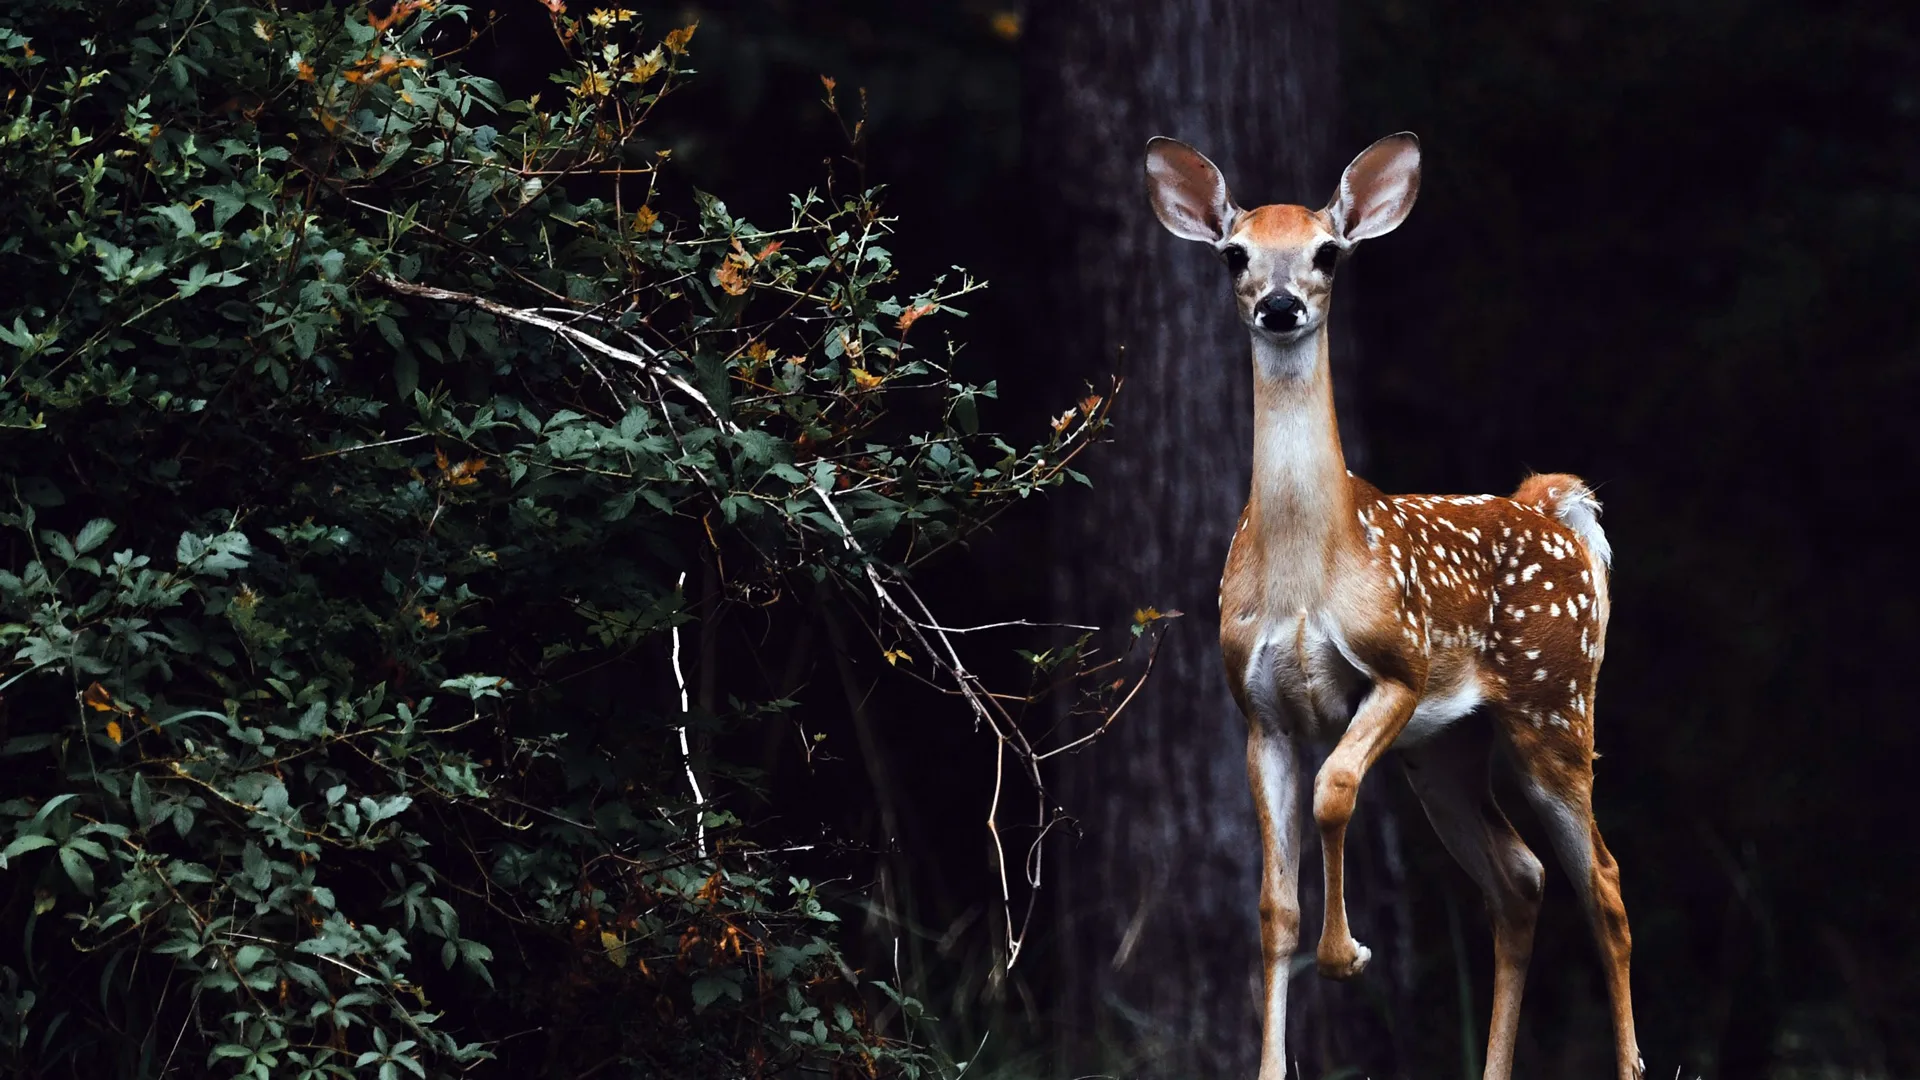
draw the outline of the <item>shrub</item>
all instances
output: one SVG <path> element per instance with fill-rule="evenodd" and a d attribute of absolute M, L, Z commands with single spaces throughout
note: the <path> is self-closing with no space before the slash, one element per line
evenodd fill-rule
<path fill-rule="evenodd" d="M 653 37 L 624 11 L 553 17 L 574 63 L 540 99 L 514 100 L 461 65 L 478 16 L 455 5 L 401 0 L 381 8 L 200 1 L 36 0 L 0 8 L 0 301 L 1 646 L 0 910 L 12 931 L 0 972 L 0 1063 L 23 1073 L 439 1076 L 507 1057 L 569 1075 L 616 1064 L 629 1076 L 769 1075 L 798 1067 L 917 1076 L 932 1064 L 908 1029 L 880 1032 L 867 1010 L 887 998 L 910 1021 L 919 1007 L 882 981 L 856 988 L 831 936 L 836 916 L 715 798 L 752 777 L 703 751 L 718 731 L 772 719 L 794 704 L 751 674 L 751 658 L 693 688 L 681 655 L 722 611 L 855 604 L 892 650 L 942 668 L 904 610 L 909 566 L 960 539 L 1010 502 L 1062 482 L 1108 407 L 1095 398 L 1025 452 L 978 430 L 993 385 L 969 382 L 927 335 L 977 284 L 961 275 L 901 290 L 873 191 L 799 195 L 777 229 L 739 221 L 718 198 L 680 193 L 643 136 L 647 117 L 680 77 L 693 26 Z"/>

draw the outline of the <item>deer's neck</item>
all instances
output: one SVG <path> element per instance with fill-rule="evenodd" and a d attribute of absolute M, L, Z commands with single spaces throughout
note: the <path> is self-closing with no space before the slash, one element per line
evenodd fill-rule
<path fill-rule="evenodd" d="M 1338 553 L 1356 529 L 1351 488 L 1338 433 L 1330 375 L 1327 328 L 1323 325 L 1315 336 L 1282 346 L 1255 335 L 1253 342 L 1255 401 L 1253 464 L 1248 526 L 1260 544 L 1268 604 L 1295 607 L 1314 603 L 1322 594 L 1336 566 Z"/>

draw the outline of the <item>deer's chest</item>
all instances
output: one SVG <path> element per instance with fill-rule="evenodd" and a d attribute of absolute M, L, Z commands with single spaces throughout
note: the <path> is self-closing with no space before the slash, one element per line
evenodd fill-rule
<path fill-rule="evenodd" d="M 1232 618 L 1223 627 L 1223 644 L 1229 660 L 1229 677 L 1237 682 L 1235 689 L 1251 719 L 1317 739 L 1335 738 L 1343 732 L 1371 681 L 1346 654 L 1342 629 L 1328 612 L 1301 609 L 1291 613 Z"/>

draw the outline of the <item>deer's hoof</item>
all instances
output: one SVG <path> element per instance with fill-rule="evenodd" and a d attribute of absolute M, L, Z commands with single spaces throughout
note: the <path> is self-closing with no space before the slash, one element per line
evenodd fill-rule
<path fill-rule="evenodd" d="M 1363 972 L 1371 958 L 1371 952 L 1369 948 L 1350 938 L 1345 942 L 1330 947 L 1322 946 L 1317 957 L 1317 967 L 1322 976 L 1338 980 L 1352 979 Z"/>

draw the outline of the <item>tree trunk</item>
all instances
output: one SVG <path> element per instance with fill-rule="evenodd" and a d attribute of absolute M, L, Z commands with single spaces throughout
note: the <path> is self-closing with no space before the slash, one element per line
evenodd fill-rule
<path fill-rule="evenodd" d="M 1154 219 L 1143 192 L 1143 143 L 1157 133 L 1191 142 L 1221 166 L 1241 204 L 1326 201 L 1346 157 L 1334 154 L 1335 5 L 1325 0 L 1050 0 L 1030 6 L 1026 75 L 1029 200 L 1022 209 L 1044 269 L 1031 323 L 1067 388 L 1107 370 L 1124 351 L 1118 439 L 1089 463 L 1096 490 L 1054 504 L 1055 611 L 1065 621 L 1115 623 L 1146 603 L 1187 613 L 1165 647 L 1151 687 L 1108 735 L 1062 764 L 1054 781 L 1060 803 L 1079 820 L 1079 838 L 1060 846 L 1046 886 L 1054 891 L 1063 1076 L 1104 1070 L 1145 1077 L 1251 1076 L 1258 1063 L 1258 838 L 1245 773 L 1245 726 L 1227 690 L 1217 643 L 1217 585 L 1230 533 L 1249 489 L 1252 405 L 1248 335 L 1234 317 L 1225 273 L 1207 251 L 1169 236 Z M 1349 847 L 1350 904 L 1356 933 L 1375 948 L 1376 964 L 1356 985 L 1340 986 L 1303 974 L 1294 994 L 1289 1053 L 1313 1074 L 1352 1065 L 1386 1076 L 1402 1068 L 1392 1037 L 1395 1003 L 1406 999 L 1411 968 L 1397 834 L 1384 794 L 1398 769 L 1387 767 L 1370 779 Z M 1303 852 L 1303 957 L 1311 957 L 1319 912 L 1317 847 Z M 1336 385 L 1351 384 L 1352 334 L 1343 315 L 1334 327 Z M 1349 430 L 1348 460 L 1361 460 Z"/>

